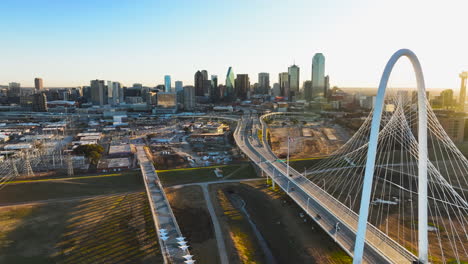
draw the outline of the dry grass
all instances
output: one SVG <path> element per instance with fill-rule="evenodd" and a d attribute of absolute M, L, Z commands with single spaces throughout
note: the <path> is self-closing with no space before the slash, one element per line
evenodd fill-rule
<path fill-rule="evenodd" d="M 229 227 L 229 236 L 236 250 L 240 263 L 264 263 L 263 256 L 258 252 L 262 252 L 256 240 L 256 238 L 247 221 L 239 210 L 235 208 L 224 192 L 221 190 L 217 190 L 217 196 L 219 204 L 223 211 L 223 218 L 227 223 Z"/>
<path fill-rule="evenodd" d="M 0 239 L 0 263 L 121 263 L 144 263 L 151 261 L 162 264 L 162 259 L 155 234 L 154 226 L 145 193 L 132 193 L 127 195 L 115 195 L 103 198 L 87 199 L 79 201 L 38 205 L 28 205 L 0 209 L 1 232 Z"/>

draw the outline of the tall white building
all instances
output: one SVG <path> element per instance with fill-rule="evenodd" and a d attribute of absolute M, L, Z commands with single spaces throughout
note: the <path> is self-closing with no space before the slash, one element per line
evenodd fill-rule
<path fill-rule="evenodd" d="M 325 80 L 325 58 L 323 54 L 321 53 L 316 53 L 313 58 L 312 61 L 312 71 L 311 82 L 312 80 L 311 91 L 312 99 L 319 97 L 325 97 L 326 95 L 326 90 L 325 92 L 326 87 Z"/>

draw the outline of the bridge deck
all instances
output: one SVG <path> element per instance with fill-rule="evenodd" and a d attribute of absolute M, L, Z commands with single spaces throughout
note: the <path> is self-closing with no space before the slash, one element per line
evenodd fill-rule
<path fill-rule="evenodd" d="M 159 242 L 165 263 L 184 263 L 185 259 L 181 256 L 189 254 L 189 250 L 184 250 L 180 249 L 176 239 L 177 237 L 181 237 L 182 235 L 169 203 L 165 194 L 154 167 L 147 154 L 143 146 L 137 146 L 137 155 L 149 200 L 153 218 L 158 235 Z M 164 242 L 161 238 L 161 229 L 165 229 L 169 238 Z"/>
<path fill-rule="evenodd" d="M 275 161 L 277 158 L 268 147 L 266 143 L 261 147 L 254 131 L 251 140 L 256 142 L 251 144 L 247 135 L 246 127 L 248 122 L 244 118 L 235 134 L 236 141 L 244 153 L 253 161 L 270 177 L 301 207 L 350 255 L 353 256 L 354 243 L 356 235 L 358 215 L 296 171 L 290 168 L 289 173 L 293 176 L 288 178 L 286 165 L 282 162 L 264 162 L 267 161 Z M 369 263 L 409 263 L 416 258 L 413 254 L 402 247 L 379 230 L 373 226 L 369 224 L 366 239 L 366 244 L 364 254 L 364 262 Z M 336 230 L 336 223 L 339 223 L 339 231 Z M 257 125 L 252 124 L 252 127 L 260 127 Z M 262 121 L 262 127 L 265 125 Z"/>

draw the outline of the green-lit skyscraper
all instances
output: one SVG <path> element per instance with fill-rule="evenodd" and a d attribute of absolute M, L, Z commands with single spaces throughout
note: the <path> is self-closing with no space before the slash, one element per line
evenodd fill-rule
<path fill-rule="evenodd" d="M 225 95 L 223 96 L 232 98 L 233 94 L 234 96 L 235 82 L 235 76 L 232 67 L 229 67 L 227 72 L 225 86 L 226 84 Z"/>

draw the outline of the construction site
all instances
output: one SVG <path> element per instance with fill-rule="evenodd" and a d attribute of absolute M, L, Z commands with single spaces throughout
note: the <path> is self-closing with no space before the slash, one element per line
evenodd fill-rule
<path fill-rule="evenodd" d="M 348 129 L 344 128 L 328 119 L 308 115 L 291 117 L 279 115 L 268 120 L 268 132 L 270 144 L 273 151 L 279 158 L 286 158 L 288 154 L 288 145 L 290 158 L 299 159 L 304 158 L 328 156 L 338 149 L 349 139 L 352 134 Z"/>

